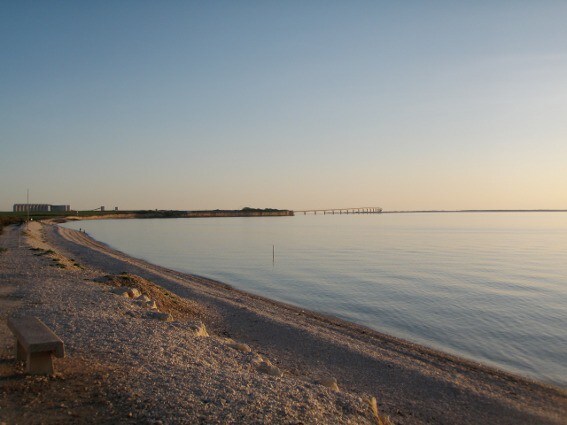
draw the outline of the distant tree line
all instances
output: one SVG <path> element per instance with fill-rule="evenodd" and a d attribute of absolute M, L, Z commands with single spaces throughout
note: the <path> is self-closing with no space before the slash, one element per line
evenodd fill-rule
<path fill-rule="evenodd" d="M 242 207 L 242 211 L 247 212 L 271 212 L 286 211 L 288 210 L 283 210 L 271 208 L 264 208 L 266 209 L 248 207 L 244 207 L 243 209 Z"/>

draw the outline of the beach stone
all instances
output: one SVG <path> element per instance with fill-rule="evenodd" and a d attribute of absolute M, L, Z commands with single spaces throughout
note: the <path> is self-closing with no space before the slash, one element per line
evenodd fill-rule
<path fill-rule="evenodd" d="M 113 293 L 124 297 L 128 297 L 129 299 L 129 292 L 130 288 L 126 287 L 117 287 L 119 288 L 114 288 L 110 291 Z"/>
<path fill-rule="evenodd" d="M 340 391 L 336 378 L 332 377 L 326 377 L 319 381 L 319 384 L 331 389 L 334 391 Z"/>
<path fill-rule="evenodd" d="M 268 364 L 269 365 L 271 365 L 271 363 L 268 359 L 262 358 L 264 357 L 259 354 L 255 353 L 249 353 L 253 355 L 251 356 L 250 361 L 253 365 L 257 366 L 261 363 L 264 362 Z"/>
<path fill-rule="evenodd" d="M 150 301 L 151 299 L 145 294 L 143 294 L 136 298 L 136 300 L 141 301 L 144 303 L 146 303 Z"/>
<path fill-rule="evenodd" d="M 166 322 L 172 322 L 173 318 L 171 314 L 163 312 L 159 312 L 153 311 L 148 313 L 148 317 L 156 319 Z"/>
<path fill-rule="evenodd" d="M 146 306 L 151 309 L 156 310 L 158 308 L 156 302 L 152 300 L 148 301 L 147 300 Z"/>
<path fill-rule="evenodd" d="M 250 352 L 251 352 L 251 349 L 247 344 L 235 342 L 231 342 L 233 343 L 229 343 L 228 346 L 234 349 L 245 353 Z"/>
<path fill-rule="evenodd" d="M 128 295 L 132 298 L 137 298 L 141 296 L 141 295 L 140 291 L 136 288 L 129 288 L 129 290 Z"/>
<path fill-rule="evenodd" d="M 257 366 L 257 370 L 263 373 L 265 373 L 271 376 L 278 377 L 282 377 L 283 373 L 278 367 L 271 365 L 264 361 Z"/>
<path fill-rule="evenodd" d="M 105 275 L 105 276 L 94 277 L 96 278 L 92 279 L 94 282 L 105 283 L 110 281 L 111 279 L 109 275 Z"/>
<path fill-rule="evenodd" d="M 194 331 L 196 336 L 208 337 L 209 335 L 205 326 L 201 321 L 195 321 L 197 322 L 192 322 L 188 323 L 188 327 L 193 331 Z"/>

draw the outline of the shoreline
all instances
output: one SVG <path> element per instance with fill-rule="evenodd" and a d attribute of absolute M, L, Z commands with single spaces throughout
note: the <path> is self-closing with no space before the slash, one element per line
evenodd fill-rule
<path fill-rule="evenodd" d="M 294 314 L 304 316 L 331 327 L 333 331 L 347 334 L 362 335 L 366 338 L 398 345 L 401 347 L 458 364 L 474 369 L 483 370 L 484 373 L 498 375 L 513 380 L 524 381 L 552 389 L 567 394 L 567 387 L 548 382 L 494 365 L 470 358 L 438 348 L 379 331 L 368 326 L 334 316 L 333 314 L 316 311 L 289 303 L 246 291 L 227 283 L 204 276 L 180 271 L 169 268 L 137 258 L 116 249 L 103 242 L 97 240 L 86 233 L 79 233 L 80 237 L 77 239 L 66 232 L 77 232 L 76 230 L 57 226 L 64 238 L 69 238 L 85 246 L 93 247 L 106 253 L 148 270 L 173 276 L 183 281 L 188 281 L 213 288 L 220 292 L 227 291 L 220 296 L 236 296 L 239 302 L 261 302 Z"/>
<path fill-rule="evenodd" d="M 500 323 L 492 317 L 493 329 L 483 329 L 485 337 L 479 337 L 478 329 L 472 329 L 476 334 L 476 339 L 463 340 L 459 331 L 455 331 L 451 327 L 451 316 L 442 316 L 446 325 L 437 327 L 435 332 L 431 331 L 431 327 L 426 325 L 426 331 L 415 329 L 421 325 L 419 319 L 413 319 L 412 312 L 413 304 L 419 309 L 419 298 L 409 304 L 407 300 L 411 293 L 404 295 L 406 306 L 403 315 L 398 312 L 398 317 L 403 317 L 403 322 L 389 323 L 387 313 L 390 306 L 381 299 L 380 290 L 375 291 L 373 310 L 368 309 L 366 316 L 357 314 L 357 306 L 352 299 L 348 299 L 349 293 L 343 290 L 340 294 L 333 297 L 334 303 L 319 303 L 316 297 L 309 298 L 309 291 L 306 299 L 297 295 L 302 293 L 304 285 L 300 278 L 295 276 L 290 282 L 293 292 L 279 281 L 274 279 L 268 271 L 258 272 L 258 268 L 254 269 L 255 275 L 246 277 L 220 263 L 216 265 L 216 255 L 204 262 L 199 253 L 201 247 L 188 243 L 187 248 L 177 247 L 178 253 L 174 253 L 165 246 L 161 248 L 158 256 L 153 255 L 156 251 L 145 249 L 133 249 L 142 247 L 139 241 L 135 246 L 131 244 L 121 245 L 119 240 L 114 238 L 106 239 L 108 243 L 115 246 L 130 246 L 129 253 L 123 253 L 130 256 L 142 255 L 148 262 L 155 261 L 168 268 L 171 273 L 185 273 L 189 276 L 196 277 L 209 282 L 216 281 L 217 284 L 232 286 L 233 290 L 249 291 L 270 301 L 274 300 L 292 307 L 303 309 L 312 310 L 317 314 L 332 320 L 337 318 L 347 322 L 359 325 L 368 331 L 372 330 L 446 354 L 474 364 L 480 363 L 492 369 L 500 370 L 529 380 L 567 389 L 567 383 L 560 359 L 562 354 L 559 348 L 562 344 L 556 343 L 549 346 L 548 353 L 540 353 L 543 347 L 540 343 L 529 345 L 532 341 L 525 337 L 523 351 L 515 351 L 515 339 L 510 339 L 506 344 L 501 337 L 499 340 L 491 340 L 490 330 L 499 329 L 495 324 Z M 532 330 L 529 321 L 523 321 L 521 326 L 509 329 L 512 336 L 519 328 L 524 335 L 528 335 L 536 342 L 543 328 Z M 472 328 L 476 326 L 476 316 L 467 312 L 466 305 L 461 320 L 461 330 L 468 326 Z M 192 273 L 194 268 L 186 265 L 192 262 L 191 255 L 187 256 L 189 251 L 195 253 L 199 270 L 199 274 Z M 314 276 L 324 274 L 326 270 L 319 265 L 310 265 L 312 274 L 314 267 L 317 271 Z M 145 225 L 141 221 L 137 221 L 136 234 L 144 234 Z M 163 255 L 164 251 L 185 261 L 168 261 Z M 91 236 L 97 238 L 97 227 L 86 226 L 87 230 Z M 350 284 L 344 286 L 353 286 L 352 278 L 357 275 L 358 269 L 353 269 L 350 278 L 346 277 L 345 281 L 351 280 Z M 159 233 L 152 233 L 151 238 L 157 242 L 161 241 Z M 286 267 L 293 265 L 293 261 L 283 255 Z M 431 310 L 429 316 L 422 315 L 426 322 L 436 312 Z M 117 221 L 110 229 L 117 229 L 123 226 Z M 484 275 L 482 283 L 490 281 L 491 276 Z M 438 335 L 444 335 L 449 328 L 452 332 L 443 339 Z M 79 229 L 80 223 L 74 223 L 70 228 Z M 348 303 L 349 309 L 341 309 L 343 302 Z M 543 317 L 554 317 L 548 313 L 542 311 Z M 462 313 L 453 308 L 452 315 Z M 507 352 L 508 344 L 512 345 L 512 352 Z M 377 285 L 384 283 L 376 279 L 373 283 Z M 436 273 L 447 271 L 442 269 L 436 269 Z M 525 281 L 536 281 L 524 276 Z M 445 287 L 442 290 L 450 292 L 451 288 Z M 374 269 L 373 274 L 383 271 Z M 233 245 L 226 252 L 232 252 Z M 503 269 L 498 268 L 501 277 Z M 262 286 L 265 279 L 268 286 Z M 496 315 L 497 320 L 504 317 Z M 384 317 L 385 322 L 377 318 Z M 113 248 L 103 243 L 108 249 Z M 278 259 L 276 269 L 279 268 Z M 215 234 L 217 239 L 220 234 Z M 463 267 L 458 267 L 461 272 Z M 467 317 L 467 322 L 462 318 Z M 389 270 L 387 264 L 385 270 Z M 372 312 L 372 317 L 368 312 Z"/>
<path fill-rule="evenodd" d="M 243 297 L 248 301 L 262 302 L 273 306 L 279 309 L 288 310 L 294 314 L 300 314 L 333 327 L 335 331 L 347 330 L 366 337 L 395 344 L 405 348 L 461 364 L 474 369 L 479 369 L 487 373 L 493 374 L 520 381 L 525 381 L 567 393 L 567 389 L 555 384 L 541 380 L 496 366 L 491 365 L 437 348 L 408 340 L 394 335 L 378 331 L 368 326 L 337 317 L 329 313 L 319 312 L 249 292 L 227 283 L 204 276 L 183 272 L 172 269 L 131 256 L 91 237 L 87 234 L 81 234 L 88 240 L 87 245 L 95 245 L 108 253 L 113 253 L 121 258 L 127 258 L 131 262 L 148 269 L 152 269 L 161 273 L 168 274 L 184 280 L 193 281 L 199 284 L 215 288 L 220 291 L 227 291 L 232 295 Z M 76 232 L 72 229 L 62 228 L 58 226 L 58 228 L 67 231 Z"/>
<path fill-rule="evenodd" d="M 339 333 L 348 338 L 369 340 L 371 344 L 382 343 L 394 346 L 394 350 L 401 353 L 408 353 L 410 357 L 419 356 L 430 357 L 441 363 L 453 364 L 457 368 L 463 367 L 472 371 L 479 371 L 488 375 L 520 384 L 528 383 L 563 394 L 567 394 L 565 390 L 555 385 L 538 381 L 527 377 L 490 366 L 402 339 L 392 335 L 385 334 L 364 326 L 312 311 L 237 289 L 225 283 L 203 277 L 176 271 L 135 258 L 113 249 L 107 245 L 83 234 L 86 240 L 82 240 L 80 243 L 100 249 L 107 254 L 115 255 L 122 260 L 126 260 L 136 266 L 162 274 L 169 274 L 182 281 L 191 281 L 215 290 L 213 295 L 236 300 L 240 304 L 248 305 L 254 303 L 261 302 L 278 310 L 276 315 L 284 313 L 301 316 L 315 321 L 317 326 L 323 327 L 330 326 L 330 333 Z M 64 230 L 74 232 L 68 228 Z"/>
<path fill-rule="evenodd" d="M 284 371 L 284 377 L 274 379 L 316 382 L 325 376 L 333 375 L 344 394 L 365 397 L 376 394 L 381 409 L 396 423 L 538 423 L 565 423 L 563 419 L 567 413 L 567 392 L 560 388 L 416 344 L 355 324 L 248 293 L 206 278 L 178 272 L 127 256 L 79 232 L 52 225 L 45 225 L 45 241 L 57 251 L 88 268 L 108 273 L 128 272 L 149 280 L 173 293 L 197 303 L 211 313 L 206 325 L 213 333 L 230 337 L 249 345 L 254 351 L 268 357 Z M 334 423 L 328 419 L 323 423 Z"/>

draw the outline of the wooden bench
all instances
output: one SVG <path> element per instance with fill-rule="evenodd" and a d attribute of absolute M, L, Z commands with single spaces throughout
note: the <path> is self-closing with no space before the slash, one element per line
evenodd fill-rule
<path fill-rule="evenodd" d="M 9 318 L 7 323 L 9 328 L 16 337 L 16 359 L 19 361 L 25 361 L 25 369 L 26 373 L 35 374 L 53 374 L 54 370 L 53 368 L 52 355 L 62 358 L 65 354 L 63 341 L 49 329 L 42 321 L 35 317 L 23 317 L 21 318 Z"/>

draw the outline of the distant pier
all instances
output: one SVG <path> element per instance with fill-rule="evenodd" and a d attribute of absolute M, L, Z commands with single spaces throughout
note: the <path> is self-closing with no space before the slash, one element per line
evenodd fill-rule
<path fill-rule="evenodd" d="M 341 214 L 378 214 L 382 212 L 382 208 L 378 207 L 362 207 L 358 208 L 341 208 L 321 209 L 299 210 L 295 210 L 294 213 L 303 213 L 304 215 L 311 214 L 321 214 L 325 215 L 330 214 L 330 215 Z"/>

